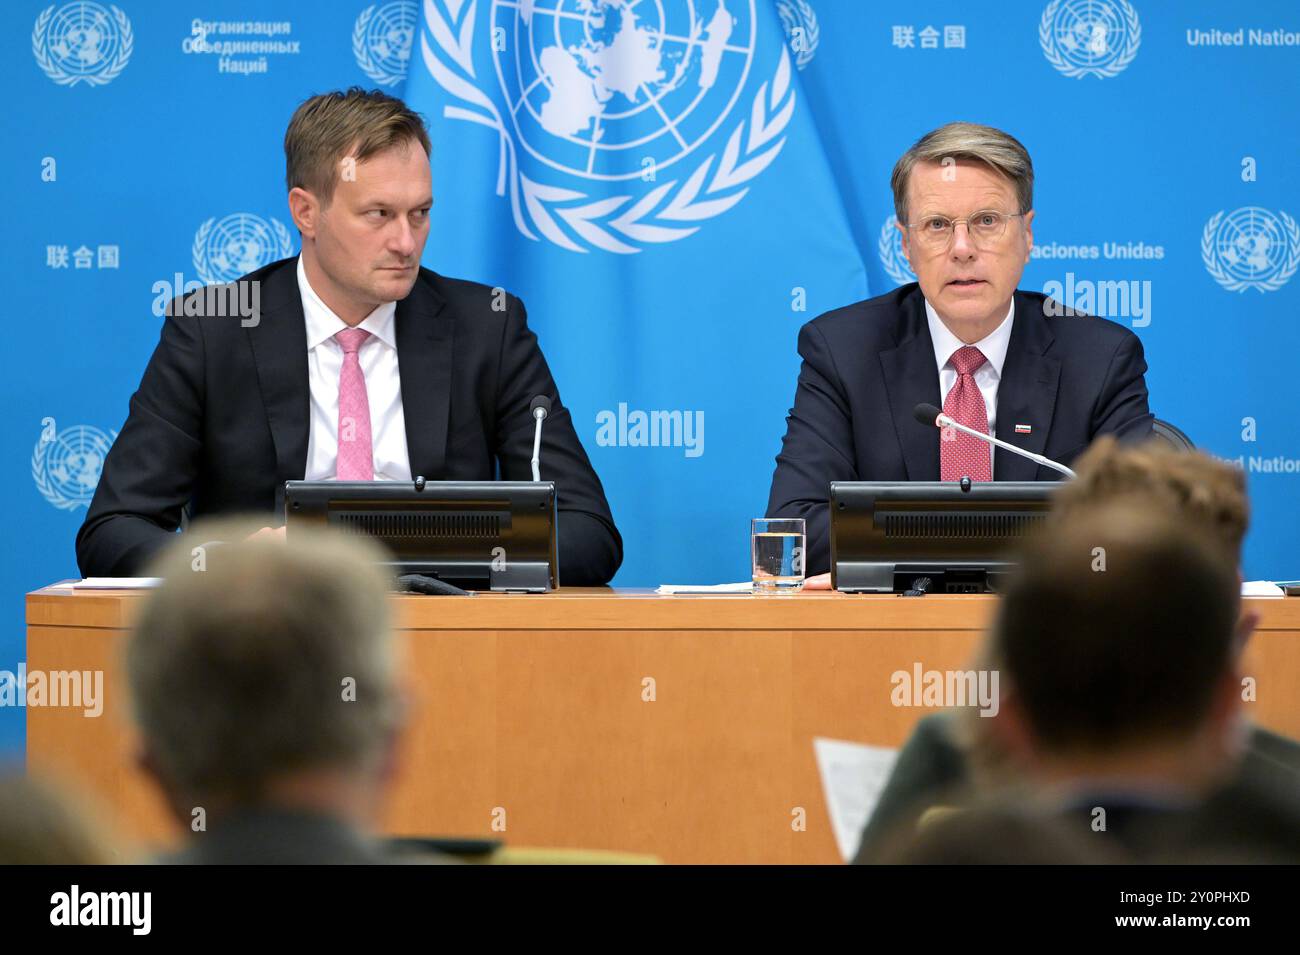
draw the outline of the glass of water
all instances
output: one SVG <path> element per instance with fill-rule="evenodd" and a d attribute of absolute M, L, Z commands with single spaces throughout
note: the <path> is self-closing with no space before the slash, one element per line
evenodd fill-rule
<path fill-rule="evenodd" d="M 791 594 L 800 592 L 804 583 L 805 519 L 773 519 L 763 518 L 751 520 L 751 543 L 753 591 L 757 594 Z"/>

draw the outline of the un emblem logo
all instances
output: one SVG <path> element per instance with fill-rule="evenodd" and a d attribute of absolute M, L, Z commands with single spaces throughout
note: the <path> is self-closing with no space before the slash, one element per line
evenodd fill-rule
<path fill-rule="evenodd" d="M 109 434 L 94 426 L 80 425 L 58 431 L 53 418 L 42 418 L 42 431 L 31 460 L 32 476 L 38 490 L 48 502 L 60 509 L 69 510 L 89 504 L 100 477 L 104 460 L 117 434 L 116 430 Z"/>
<path fill-rule="evenodd" d="M 796 107 L 789 52 L 782 43 L 775 71 L 753 91 L 750 75 L 759 45 L 754 0 L 693 0 L 661 0 L 649 5 L 630 0 L 492 0 L 485 16 L 478 19 L 480 0 L 425 0 L 425 27 L 420 36 L 422 61 L 435 81 L 460 104 L 445 108 L 445 115 L 495 129 L 501 144 L 496 193 L 509 199 L 515 225 L 523 235 L 578 252 L 597 250 L 626 254 L 693 235 L 703 222 L 724 213 L 744 197 L 751 181 L 774 160 L 786 141 L 781 136 Z M 474 43 L 476 22 L 492 59 L 497 85 L 480 82 L 487 74 Z M 724 128 L 734 110 L 740 117 Z"/>
<path fill-rule="evenodd" d="M 268 220 L 249 213 L 235 213 L 218 220 L 210 217 L 197 230 L 192 249 L 193 262 L 200 279 L 207 284 L 221 284 L 231 282 L 274 261 L 293 255 L 292 242 L 287 228 L 276 218 Z"/>
<path fill-rule="evenodd" d="M 1226 215 L 1222 210 L 1212 216 L 1203 230 L 1201 246 L 1203 261 L 1210 275 L 1228 291 L 1242 291 L 1247 288 L 1255 288 L 1261 292 L 1274 291 L 1286 283 L 1300 266 L 1300 224 L 1284 211 L 1277 215 L 1266 209 L 1252 206 L 1240 208 Z"/>
<path fill-rule="evenodd" d="M 890 278 L 898 285 L 902 285 L 917 281 L 902 247 L 902 234 L 895 224 L 895 218 L 891 216 L 885 220 L 880 232 L 878 243 L 878 252 L 883 267 Z"/>
<path fill-rule="evenodd" d="M 384 86 L 391 86 L 403 81 L 407 75 L 410 53 L 418 19 L 417 3 L 413 0 L 394 0 L 381 6 L 372 5 L 364 9 L 355 23 L 352 39 L 352 48 L 357 64 L 374 82 Z"/>
<path fill-rule="evenodd" d="M 1039 28 L 1040 45 L 1049 63 L 1065 76 L 1079 78 L 1089 74 L 1104 78 L 1115 76 L 1129 65 L 1137 54 L 1141 38 L 1141 27 L 1136 10 L 1128 0 L 1052 0 L 1043 12 Z"/>
<path fill-rule="evenodd" d="M 106 84 L 116 77 L 127 65 L 133 50 L 133 35 L 130 21 L 122 10 L 113 4 L 108 11 L 98 3 L 81 0 L 58 7 L 50 6 L 37 17 L 32 35 L 32 48 L 37 64 L 56 84 L 73 86 L 82 82 L 95 86 Z"/>

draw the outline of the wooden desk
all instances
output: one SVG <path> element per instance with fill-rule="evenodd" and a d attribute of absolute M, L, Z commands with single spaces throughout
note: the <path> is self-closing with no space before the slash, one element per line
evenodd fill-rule
<path fill-rule="evenodd" d="M 566 590 L 547 595 L 393 596 L 416 710 L 403 743 L 404 766 L 386 815 L 389 832 L 408 834 L 497 835 L 516 845 L 609 849 L 651 853 L 675 863 L 839 862 L 813 755 L 814 735 L 897 747 L 926 710 L 890 705 L 890 675 L 897 670 L 964 668 L 995 603 L 986 596 L 874 597 L 819 594 L 792 596 L 658 596 L 640 591 Z M 105 712 L 86 719 L 79 710 L 31 708 L 27 714 L 28 766 L 70 775 L 102 797 L 128 835 L 161 841 L 175 834 L 152 787 L 134 768 L 119 655 L 142 593 L 73 591 L 51 587 L 27 595 L 28 670 L 105 670 Z M 1248 672 L 1259 681 L 1252 716 L 1265 726 L 1300 738 L 1300 599 L 1248 600 L 1263 618 L 1248 655 Z M 506 833 L 492 833 L 493 813 L 505 809 Z M 806 810 L 806 831 L 792 830 L 792 812 Z M 647 678 L 653 679 L 654 701 L 643 700 Z"/>

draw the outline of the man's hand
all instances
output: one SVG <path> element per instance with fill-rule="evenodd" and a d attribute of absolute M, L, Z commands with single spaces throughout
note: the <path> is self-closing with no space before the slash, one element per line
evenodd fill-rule
<path fill-rule="evenodd" d="M 806 590 L 818 590 L 827 591 L 831 589 L 831 574 L 828 572 L 806 578 L 803 587 Z"/>
<path fill-rule="evenodd" d="M 282 525 L 278 527 L 263 527 L 247 537 L 248 540 L 263 538 L 277 538 L 281 540 L 285 539 L 285 526 Z"/>

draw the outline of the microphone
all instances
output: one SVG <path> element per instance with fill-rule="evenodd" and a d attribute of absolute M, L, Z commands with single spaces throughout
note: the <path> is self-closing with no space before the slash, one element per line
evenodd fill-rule
<path fill-rule="evenodd" d="M 532 478 L 534 482 L 540 482 L 540 447 L 543 422 L 550 412 L 551 408 L 551 402 L 549 398 L 543 395 L 537 395 L 530 404 L 530 413 L 536 420 L 533 451 L 531 462 L 532 472 Z"/>
<path fill-rule="evenodd" d="M 940 408 L 928 403 L 922 403 L 915 406 L 913 414 L 916 420 L 922 424 L 941 428 L 951 427 L 991 444 L 1071 477 L 1076 477 L 1075 472 L 1069 468 L 1042 455 L 1027 451 L 984 433 L 961 424 L 941 412 Z"/>

